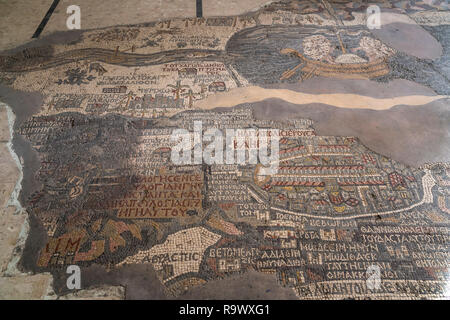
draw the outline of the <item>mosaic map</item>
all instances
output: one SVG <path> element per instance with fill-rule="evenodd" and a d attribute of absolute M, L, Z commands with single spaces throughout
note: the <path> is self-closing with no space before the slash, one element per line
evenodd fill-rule
<path fill-rule="evenodd" d="M 13 148 L 22 166 L 23 178 L 13 196 L 28 216 L 30 229 L 18 266 L 28 273 L 50 272 L 55 278 L 55 291 L 65 291 L 65 267 L 75 264 L 92 277 L 91 283 L 112 283 L 111 274 L 135 273 L 142 277 L 156 277 L 145 282 L 161 289 L 163 298 L 180 298 L 219 286 L 228 279 L 248 279 L 256 273 L 275 278 L 277 286 L 299 299 L 449 299 L 450 155 L 450 116 L 448 96 L 450 92 L 450 17 L 445 1 L 372 1 L 382 9 L 386 27 L 372 30 L 366 27 L 366 1 L 322 1 L 279 1 L 242 16 L 178 19 L 70 33 L 64 38 L 56 34 L 0 55 L 0 98 L 14 111 Z M 277 173 L 261 176 L 261 164 L 174 164 L 171 158 L 173 130 L 194 131 L 194 121 L 200 121 L 205 129 L 251 129 L 258 133 L 271 128 L 279 131 L 279 165 Z M 366 283 L 374 267 L 380 271 L 381 284 L 375 290 Z M 248 151 L 255 147 L 246 141 L 243 148 Z M 238 149 L 238 141 L 232 140 L 233 148 Z"/>

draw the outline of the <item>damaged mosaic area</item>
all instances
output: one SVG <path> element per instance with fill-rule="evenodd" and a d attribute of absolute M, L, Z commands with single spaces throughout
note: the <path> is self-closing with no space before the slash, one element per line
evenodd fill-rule
<path fill-rule="evenodd" d="M 393 19 L 392 25 L 427 34 L 428 47 L 422 53 L 393 42 L 386 34 L 366 29 L 366 2 L 328 1 L 279 1 L 246 15 L 231 17 L 176 19 L 161 22 L 85 31 L 70 41 L 17 49 L 0 55 L 0 84 L 9 95 L 40 93 L 41 103 L 17 118 L 14 127 L 13 149 L 24 159 L 24 176 L 19 200 L 30 219 L 30 232 L 21 260 L 21 269 L 60 275 L 68 265 L 78 265 L 84 270 L 100 264 L 106 273 L 136 265 L 151 265 L 167 297 L 174 298 L 218 280 L 254 271 L 275 277 L 278 286 L 291 289 L 298 299 L 448 299 L 449 264 L 450 164 L 443 161 L 412 166 L 365 145 L 360 136 L 320 133 L 316 126 L 327 122 L 326 117 L 285 111 L 287 107 L 328 105 L 357 114 L 356 108 L 380 112 L 411 106 L 429 107 L 432 111 L 426 121 L 438 121 L 447 134 L 450 121 L 448 110 L 449 15 L 444 2 L 400 1 L 374 1 Z M 280 138 L 280 163 L 278 173 L 262 177 L 260 165 L 174 165 L 171 160 L 172 132 L 181 128 L 191 131 L 194 121 L 200 120 L 206 128 L 279 129 Z M 345 90 L 337 86 L 318 90 L 307 87 L 310 82 L 341 84 L 374 83 L 387 91 L 377 92 Z M 381 286 L 375 289 L 367 287 L 368 268 L 374 265 L 381 269 Z M 421 90 L 406 89 L 392 96 L 387 88 L 394 80 Z M 264 115 L 260 102 L 271 98 L 269 111 Z M 9 104 L 17 115 L 25 106 L 13 101 Z M 409 127 L 398 117 L 399 126 Z M 412 135 L 417 143 L 428 144 Z"/>

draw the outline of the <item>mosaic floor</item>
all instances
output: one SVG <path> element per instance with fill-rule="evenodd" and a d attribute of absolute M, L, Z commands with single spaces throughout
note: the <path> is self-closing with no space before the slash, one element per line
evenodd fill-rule
<path fill-rule="evenodd" d="M 450 32 L 450 14 L 445 1 L 372 1 L 381 8 L 381 29 L 366 28 L 366 1 L 276 1 L 246 15 L 181 19 L 50 35 L 37 41 L 0 54 L 0 100 L 9 109 L 13 153 L 21 172 L 9 203 L 28 216 L 29 231 L 12 256 L 20 272 L 51 273 L 56 294 L 66 294 L 66 268 L 70 265 L 81 266 L 83 287 L 117 284 L 126 287 L 127 298 L 176 299 L 268 299 L 449 299 L 450 155 Z M 174 164 L 171 155 L 175 144 L 170 135 L 177 129 L 194 130 L 194 121 L 202 121 L 203 133 L 208 129 L 250 129 L 261 133 L 270 128 L 280 132 L 278 172 L 263 176 L 261 164 Z M 370 285 L 374 268 L 380 274 L 378 286 Z M 246 141 L 243 150 L 253 149 Z M 200 141 L 204 149 L 209 143 Z"/>

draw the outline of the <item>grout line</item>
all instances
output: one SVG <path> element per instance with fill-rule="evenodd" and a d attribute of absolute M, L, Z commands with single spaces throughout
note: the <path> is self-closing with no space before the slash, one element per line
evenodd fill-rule
<path fill-rule="evenodd" d="M 44 17 L 40 24 L 33 35 L 32 38 L 38 38 L 42 32 L 48 22 L 50 18 L 60 1 L 61 0 L 54 0 L 51 6 Z"/>

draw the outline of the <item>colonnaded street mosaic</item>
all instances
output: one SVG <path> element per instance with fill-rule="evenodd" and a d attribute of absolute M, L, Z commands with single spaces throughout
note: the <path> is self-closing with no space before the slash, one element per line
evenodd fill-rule
<path fill-rule="evenodd" d="M 376 1 L 388 23 L 380 29 L 367 28 L 366 1 L 279 1 L 242 16 L 177 19 L 131 26 L 120 26 L 51 36 L 0 55 L 0 98 L 14 110 L 13 147 L 24 172 L 20 187 L 13 195 L 29 216 L 30 232 L 20 256 L 19 268 L 31 273 L 51 272 L 55 277 L 55 290 L 64 291 L 65 267 L 76 264 L 88 272 L 95 266 L 100 268 L 95 277 L 106 283 L 110 272 L 122 272 L 137 265 L 151 266 L 166 298 L 179 298 L 212 285 L 236 276 L 243 280 L 254 271 L 275 278 L 278 287 L 289 289 L 298 299 L 440 299 L 449 297 L 450 149 L 449 75 L 450 19 L 446 1 Z M 173 131 L 183 129 L 194 137 L 197 123 L 202 122 L 195 149 L 209 150 L 205 132 L 213 127 L 223 133 L 223 143 L 211 153 L 218 157 L 227 147 L 249 153 L 259 147 L 259 141 L 225 137 L 227 130 L 249 129 L 259 137 L 275 129 L 279 143 L 278 171 L 262 175 L 266 167 L 259 163 L 198 162 L 194 151 L 187 164 L 175 164 L 171 155 L 178 142 L 172 139 Z M 375 288 L 367 281 L 377 270 L 381 279 Z"/>

